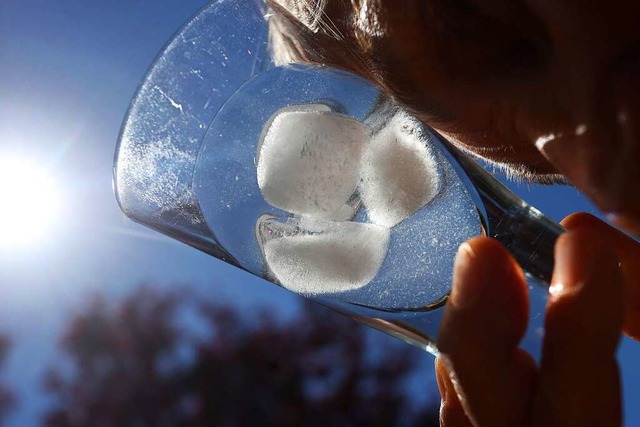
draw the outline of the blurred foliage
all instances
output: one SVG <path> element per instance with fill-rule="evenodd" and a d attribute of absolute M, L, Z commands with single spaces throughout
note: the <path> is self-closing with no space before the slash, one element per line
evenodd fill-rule
<path fill-rule="evenodd" d="M 2 376 L 0 376 L 0 427 L 5 426 L 5 420 L 10 411 L 15 405 L 16 401 L 14 395 L 6 385 L 2 381 Z M 11 342 L 8 337 L 0 334 L 0 374 L 9 351 Z"/>
<path fill-rule="evenodd" d="M 294 318 L 282 321 L 266 311 L 241 313 L 232 308 L 201 301 L 187 294 L 161 294 L 144 287 L 118 304 L 97 297 L 71 321 L 60 342 L 68 362 L 49 370 L 44 385 L 57 404 L 44 417 L 44 425 L 51 427 L 261 426 L 438 426 L 438 407 L 432 403 L 408 395 L 407 379 L 418 372 L 419 359 L 426 356 L 399 341 L 380 345 L 380 334 L 315 304 L 305 303 Z"/>

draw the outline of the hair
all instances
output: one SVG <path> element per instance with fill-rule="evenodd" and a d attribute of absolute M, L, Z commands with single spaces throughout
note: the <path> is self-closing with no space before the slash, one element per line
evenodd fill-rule
<path fill-rule="evenodd" d="M 317 34 L 323 26 L 323 17 L 325 14 L 328 0 L 269 0 L 270 4 L 279 6 L 280 8 L 285 10 L 289 15 L 293 17 L 310 31 Z"/>
<path fill-rule="evenodd" d="M 269 14 L 268 22 L 269 30 L 269 48 L 271 52 L 272 59 L 277 66 L 281 66 L 289 64 L 308 62 L 308 51 L 304 43 L 299 36 L 299 32 L 291 21 L 283 15 L 278 13 Z"/>
<path fill-rule="evenodd" d="M 358 3 L 362 0 L 351 0 L 351 2 L 341 2 L 325 0 L 265 0 L 272 13 L 268 13 L 269 37 L 269 44 L 274 62 L 279 66 L 294 63 L 305 63 L 331 66 L 344 69 L 366 77 L 367 71 L 371 69 L 369 61 L 363 53 L 359 38 L 352 22 L 354 3 Z"/>

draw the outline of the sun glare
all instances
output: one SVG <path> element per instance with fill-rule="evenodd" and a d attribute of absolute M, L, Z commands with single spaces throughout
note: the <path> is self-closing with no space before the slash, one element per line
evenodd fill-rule
<path fill-rule="evenodd" d="M 59 193 L 53 178 L 41 167 L 25 159 L 0 157 L 0 247 L 22 247 L 34 243 L 43 238 L 52 228 L 58 218 L 59 210 Z"/>

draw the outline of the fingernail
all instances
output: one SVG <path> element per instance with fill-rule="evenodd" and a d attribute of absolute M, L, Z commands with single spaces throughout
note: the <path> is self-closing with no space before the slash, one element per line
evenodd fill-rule
<path fill-rule="evenodd" d="M 578 276 L 581 268 L 578 264 L 582 264 L 584 260 L 584 254 L 578 258 L 576 256 L 575 240 L 570 231 L 565 235 L 561 236 L 556 245 L 555 254 L 555 264 L 553 277 L 549 292 L 552 298 L 560 298 L 573 292 L 577 292 L 584 282 Z M 588 251 L 584 251 L 588 256 Z"/>
<path fill-rule="evenodd" d="M 453 371 L 452 364 L 448 358 L 444 355 L 441 355 L 435 359 L 435 368 L 437 373 L 436 377 L 440 393 L 444 402 L 451 396 L 455 396 L 462 402 L 464 398 L 457 388 L 459 388 L 456 377 Z"/>
<path fill-rule="evenodd" d="M 454 266 L 453 285 L 450 303 L 459 308 L 466 308 L 473 305 L 477 299 L 483 285 L 484 275 L 478 273 L 477 269 L 473 269 L 473 263 L 476 256 L 471 246 L 467 243 L 463 243 L 459 248 L 455 259 Z"/>
<path fill-rule="evenodd" d="M 443 360 L 441 355 L 435 359 L 434 363 L 435 367 L 437 384 L 443 402 L 447 400 L 447 398 L 453 390 L 451 390 L 452 385 L 451 385 L 449 380 L 447 371 Z"/>
<path fill-rule="evenodd" d="M 560 237 L 556 245 L 554 273 L 549 291 L 552 297 L 559 298 L 579 292 L 584 284 L 589 280 L 590 276 L 597 273 L 596 269 L 603 270 L 617 268 L 618 262 L 610 243 L 602 236 L 596 233 L 586 233 L 576 230 L 567 232 Z"/>
<path fill-rule="evenodd" d="M 557 298 L 561 296 L 563 293 L 565 289 L 564 290 L 564 285 L 562 282 L 558 281 L 556 282 L 554 281 L 549 288 L 549 292 L 552 296 Z"/>

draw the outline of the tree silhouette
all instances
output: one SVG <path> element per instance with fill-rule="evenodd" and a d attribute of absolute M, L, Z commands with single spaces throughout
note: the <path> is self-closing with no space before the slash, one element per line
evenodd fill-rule
<path fill-rule="evenodd" d="M 0 381 L 0 427 L 4 426 L 6 419 L 6 417 L 15 404 L 15 397 L 8 387 Z M 1 369 L 10 348 L 10 341 L 8 337 L 4 335 L 0 335 L 0 369 Z"/>
<path fill-rule="evenodd" d="M 50 370 L 44 385 L 58 403 L 44 418 L 45 425 L 52 427 L 169 426 L 423 426 L 438 425 L 437 406 L 417 404 L 406 391 L 406 379 L 417 373 L 418 359 L 424 355 L 401 343 L 382 342 L 379 333 L 360 326 L 351 320 L 311 303 L 304 303 L 295 317 L 286 322 L 266 311 L 243 314 L 230 307 L 200 301 L 187 294 L 160 294 L 144 287 L 119 304 L 109 303 L 104 298 L 95 298 L 86 309 L 72 320 L 60 343 L 71 363 Z"/>

